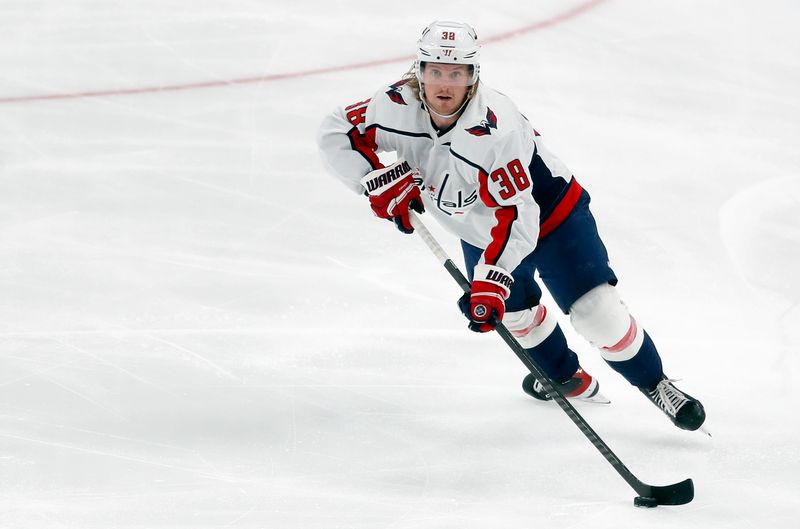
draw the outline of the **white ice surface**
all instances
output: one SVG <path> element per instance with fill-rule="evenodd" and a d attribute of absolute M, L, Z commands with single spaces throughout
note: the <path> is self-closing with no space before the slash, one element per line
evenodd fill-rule
<path fill-rule="evenodd" d="M 511 96 L 593 196 L 593 207 L 628 304 L 659 345 L 668 374 L 705 402 L 712 438 L 677 430 L 564 324 L 572 344 L 614 404 L 578 408 L 636 475 L 656 485 L 693 477 L 698 495 L 689 506 L 633 509 L 633 493 L 558 408 L 531 401 L 518 388 L 525 369 L 495 336 L 470 334 L 454 303 L 459 291 L 420 241 L 374 219 L 364 202 L 322 171 L 313 139 L 321 117 L 338 105 L 359 101 L 406 70 L 408 62 L 228 86 L 95 97 L 0 102 L 0 527 L 7 528 L 495 528 L 772 528 L 793 526 L 800 507 L 799 421 L 800 271 L 800 7 L 794 0 L 730 1 L 608 1 L 555 25 L 485 46 L 482 79 Z M 136 89 L 292 73 L 410 55 L 420 28 L 436 17 L 470 20 L 484 38 L 550 19 L 581 1 L 335 2 L 4 0 L 0 6 L 0 98 Z M 436 230 L 453 256 L 458 257 L 457 241 Z"/>

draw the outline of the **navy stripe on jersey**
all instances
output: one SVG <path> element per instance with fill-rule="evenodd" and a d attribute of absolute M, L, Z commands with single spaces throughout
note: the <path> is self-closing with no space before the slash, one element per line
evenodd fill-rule
<path fill-rule="evenodd" d="M 391 128 L 378 124 L 372 124 L 367 127 L 367 130 L 378 129 L 383 130 L 383 131 L 400 135 L 412 137 L 421 137 L 431 139 L 433 138 L 427 133 L 419 133 L 400 130 Z"/>
<path fill-rule="evenodd" d="M 475 163 L 460 155 L 451 148 L 450 153 L 455 157 L 467 164 L 480 171 L 488 174 L 488 171 L 484 170 L 482 167 Z"/>
<path fill-rule="evenodd" d="M 558 176 L 554 176 L 538 153 L 538 148 L 536 148 L 529 166 L 529 171 L 532 181 L 532 188 L 531 192 L 541 211 L 540 215 L 541 219 L 546 219 L 552 212 L 560 201 L 567 189 L 568 183 L 564 177 Z"/>

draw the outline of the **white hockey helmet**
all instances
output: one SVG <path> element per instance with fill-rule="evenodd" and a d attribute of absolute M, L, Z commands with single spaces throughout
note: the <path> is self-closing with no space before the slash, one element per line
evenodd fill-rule
<path fill-rule="evenodd" d="M 418 43 L 417 58 L 415 62 L 415 74 L 420 83 L 423 83 L 422 71 L 426 62 L 452 64 L 463 64 L 472 66 L 470 78 L 467 85 L 472 86 L 477 82 L 479 75 L 480 46 L 475 30 L 469 25 L 465 23 L 445 21 L 434 21 L 424 29 Z"/>

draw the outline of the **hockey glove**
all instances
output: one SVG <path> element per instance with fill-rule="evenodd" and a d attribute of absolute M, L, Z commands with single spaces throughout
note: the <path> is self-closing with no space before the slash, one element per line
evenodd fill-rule
<path fill-rule="evenodd" d="M 509 273 L 502 268 L 483 264 L 475 267 L 471 287 L 471 292 L 461 297 L 458 303 L 462 312 L 470 320 L 469 329 L 476 332 L 491 332 L 503 318 L 505 311 L 505 301 L 508 297 L 514 280 Z"/>
<path fill-rule="evenodd" d="M 412 169 L 409 163 L 401 159 L 387 167 L 376 170 L 369 173 L 361 179 L 361 183 L 366 189 L 372 209 L 376 216 L 394 221 L 400 231 L 407 233 L 413 233 L 414 229 L 411 225 L 409 217 L 409 208 L 423 214 L 424 208 L 422 203 L 420 189 L 414 181 L 414 177 L 419 175 L 418 170 Z"/>

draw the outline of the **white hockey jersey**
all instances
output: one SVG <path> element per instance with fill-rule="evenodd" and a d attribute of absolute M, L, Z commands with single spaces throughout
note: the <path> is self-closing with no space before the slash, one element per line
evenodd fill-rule
<path fill-rule="evenodd" d="M 444 131 L 437 130 L 420 102 L 403 80 L 381 89 L 370 99 L 339 109 L 324 119 L 319 130 L 318 143 L 325 167 L 352 190 L 363 194 L 364 190 L 359 181 L 369 171 L 382 167 L 377 153 L 393 152 L 420 170 L 422 195 L 426 212 L 435 217 L 446 229 L 470 244 L 485 250 L 478 264 L 495 265 L 511 271 L 535 248 L 538 238 L 555 227 L 571 210 L 580 192 L 580 188 L 562 163 L 543 149 L 538 135 L 510 99 L 482 83 L 455 124 Z M 540 212 L 545 220 L 540 233 Z"/>

